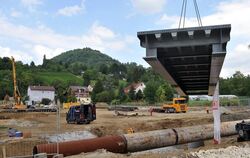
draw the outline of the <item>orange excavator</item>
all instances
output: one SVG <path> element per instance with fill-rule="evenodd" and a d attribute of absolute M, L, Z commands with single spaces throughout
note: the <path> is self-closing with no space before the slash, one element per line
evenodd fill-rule
<path fill-rule="evenodd" d="M 15 102 L 14 106 L 11 108 L 16 109 L 20 109 L 20 110 L 28 108 L 22 103 L 21 99 L 21 95 L 17 85 L 16 76 L 16 69 L 15 60 L 12 56 L 11 58 L 12 65 L 13 79 L 13 84 L 14 88 L 13 95 Z"/>

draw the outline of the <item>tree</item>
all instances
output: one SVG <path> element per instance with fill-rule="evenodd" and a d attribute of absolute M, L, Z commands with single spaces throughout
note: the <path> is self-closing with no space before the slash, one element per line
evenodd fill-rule
<path fill-rule="evenodd" d="M 98 93 L 96 96 L 96 101 L 101 102 L 105 102 L 110 103 L 112 101 L 113 97 L 109 91 L 105 91 Z"/>
<path fill-rule="evenodd" d="M 174 95 L 174 90 L 171 86 L 170 84 L 165 82 L 165 83 L 161 85 L 163 88 L 165 92 L 165 94 L 166 100 L 172 100 Z"/>
<path fill-rule="evenodd" d="M 133 86 L 131 86 L 129 92 L 129 94 L 128 95 L 131 100 L 135 100 L 135 90 Z"/>
<path fill-rule="evenodd" d="M 145 69 L 141 66 L 137 66 L 137 64 L 135 63 L 131 63 L 127 65 L 128 67 L 127 78 L 128 82 L 138 82 L 141 78 L 145 72 Z"/>
<path fill-rule="evenodd" d="M 161 86 L 157 89 L 156 94 L 157 100 L 158 102 L 162 102 L 166 100 L 166 94 L 164 89 L 163 86 Z"/>
<path fill-rule="evenodd" d="M 117 75 L 119 75 L 120 70 L 119 69 L 119 65 L 117 63 L 113 63 L 110 67 L 111 68 L 109 68 L 111 73 L 115 75 L 119 74 Z"/>
<path fill-rule="evenodd" d="M 108 68 L 106 64 L 102 64 L 101 66 L 100 64 L 99 71 L 104 74 L 108 74 Z"/>
<path fill-rule="evenodd" d="M 84 82 L 83 83 L 84 86 L 88 86 L 90 84 L 91 78 L 90 74 L 86 71 L 83 75 Z"/>
<path fill-rule="evenodd" d="M 31 61 L 30 65 L 31 67 L 35 67 L 35 65 L 34 61 Z"/>
<path fill-rule="evenodd" d="M 61 103 L 62 102 L 67 102 L 67 98 L 65 94 L 66 92 L 66 88 L 67 90 L 68 85 L 64 84 L 61 80 L 54 80 L 52 83 L 52 84 L 54 87 L 56 91 L 56 96 L 55 100 L 59 99 Z"/>
<path fill-rule="evenodd" d="M 103 85 L 101 80 L 98 80 L 95 85 L 92 92 L 91 98 L 94 102 L 98 101 L 97 98 L 97 94 L 102 92 L 104 90 Z"/>
<path fill-rule="evenodd" d="M 122 85 L 120 85 L 118 91 L 117 97 L 116 97 L 120 102 L 124 102 L 127 98 L 127 96 L 124 91 L 124 86 Z"/>
<path fill-rule="evenodd" d="M 11 61 L 8 57 L 3 57 L 2 59 L 0 58 L 1 59 L 0 62 L 0 70 L 12 70 L 12 66 Z"/>
<path fill-rule="evenodd" d="M 43 57 L 43 62 L 42 66 L 43 68 L 47 67 L 48 61 L 46 58 L 46 57 L 45 53 Z"/>
<path fill-rule="evenodd" d="M 158 88 L 158 86 L 156 82 L 154 81 L 150 81 L 146 84 L 146 88 L 144 89 L 144 93 L 146 101 L 150 103 L 151 104 L 156 102 L 157 101 L 156 92 Z"/>
<path fill-rule="evenodd" d="M 137 102 L 138 100 L 142 100 L 143 98 L 143 94 L 141 90 L 139 90 L 136 94 L 136 98 Z"/>

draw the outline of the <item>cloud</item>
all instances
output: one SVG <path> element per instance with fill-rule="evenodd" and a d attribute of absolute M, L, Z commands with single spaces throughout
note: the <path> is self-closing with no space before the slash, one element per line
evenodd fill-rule
<path fill-rule="evenodd" d="M 21 4 L 25 7 L 29 9 L 30 11 L 34 11 L 36 7 L 42 4 L 42 1 L 40 0 L 21 0 Z"/>
<path fill-rule="evenodd" d="M 28 54 L 19 50 L 14 50 L 8 47 L 4 47 L 0 46 L 0 57 L 9 57 L 13 56 L 14 57 L 16 61 L 21 61 L 25 63 L 28 63 L 33 60 L 32 56 L 31 56 Z M 25 55 L 25 59 L 24 57 Z"/>
<path fill-rule="evenodd" d="M 46 53 L 47 58 L 51 58 L 65 51 L 78 48 L 88 47 L 99 50 L 115 58 L 119 58 L 122 52 L 126 52 L 130 51 L 130 46 L 137 42 L 137 38 L 129 35 L 122 35 L 115 32 L 109 28 L 99 24 L 98 22 L 94 22 L 88 31 L 82 35 L 76 36 L 71 36 L 58 33 L 44 25 L 40 23 L 38 27 L 34 28 L 28 27 L 23 25 L 19 25 L 11 23 L 8 19 L 0 17 L 0 36 L 4 41 L 4 39 L 10 41 L 10 38 L 12 43 L 10 48 L 7 47 L 4 52 L 4 56 L 16 55 L 17 59 L 22 59 L 23 62 L 28 63 L 33 60 L 37 64 L 42 64 L 42 56 Z M 23 57 L 21 54 L 25 52 Z M 22 47 L 22 51 L 17 51 L 21 49 Z M 28 58 L 25 57 L 28 56 Z"/>
<path fill-rule="evenodd" d="M 78 48 L 83 48 L 82 40 L 81 36 L 69 36 L 57 33 L 52 30 L 44 25 L 40 24 L 37 28 L 33 28 L 22 25 L 17 25 L 9 22 L 7 18 L 0 17 L 0 34 L 1 38 L 9 41 L 11 38 L 11 47 L 1 46 L 0 52 L 1 56 L 9 56 L 13 55 L 17 60 L 21 60 L 25 63 L 28 63 L 34 60 L 36 64 L 42 64 L 42 57 L 45 53 L 48 58 L 50 58 L 57 55 L 67 50 Z M 22 48 L 22 51 L 19 50 Z"/>
<path fill-rule="evenodd" d="M 20 12 L 14 9 L 11 9 L 11 11 L 10 16 L 16 18 L 18 18 L 22 16 L 23 14 Z"/>
<path fill-rule="evenodd" d="M 131 0 L 131 2 L 132 4 L 135 9 L 136 10 L 141 13 L 152 14 L 158 13 L 162 11 L 163 10 L 166 3 L 166 0 Z"/>
<path fill-rule="evenodd" d="M 216 6 L 215 11 L 214 13 L 207 16 L 202 16 L 202 21 L 204 26 L 209 25 L 230 24 L 232 24 L 232 34 L 235 35 L 240 35 L 250 34 L 250 28 L 249 30 L 250 25 L 250 21 L 245 18 L 244 15 L 250 15 L 250 11 L 249 7 L 250 5 L 250 1 L 248 0 L 231 0 L 229 1 L 225 1 L 221 2 Z M 175 28 L 178 27 L 179 20 L 179 16 L 163 14 L 160 19 L 156 21 L 156 25 L 166 26 L 166 25 L 171 28 Z M 186 20 L 185 27 L 190 27 L 199 25 L 198 24 L 196 18 L 197 17 L 187 17 Z"/>
<path fill-rule="evenodd" d="M 231 0 L 229 1 L 224 1 L 219 3 L 215 8 L 215 12 L 207 16 L 202 17 L 203 26 L 211 25 L 228 24 L 232 24 L 231 36 L 231 40 L 228 45 L 228 51 L 223 68 L 221 74 L 224 77 L 232 75 L 236 70 L 244 71 L 244 73 L 250 74 L 249 68 L 250 66 L 250 59 L 250 50 L 247 48 L 250 43 L 250 20 L 247 19 L 247 15 L 250 15 L 250 10 L 249 8 L 250 4 L 250 0 Z M 172 28 L 178 28 L 179 16 L 163 14 L 160 19 L 155 22 L 157 26 L 161 26 Z M 187 17 L 185 27 L 199 26 L 197 22 L 196 17 Z"/>
<path fill-rule="evenodd" d="M 250 55 L 250 49 L 248 49 L 248 44 L 250 43 L 250 39 L 248 42 L 242 43 L 237 44 L 232 51 L 228 52 L 226 56 L 221 74 L 221 76 L 225 77 L 229 77 L 233 75 L 236 71 L 240 71 L 245 74 L 250 74 L 250 68 L 249 70 L 250 64 L 249 65 Z"/>
<path fill-rule="evenodd" d="M 58 10 L 57 13 L 59 15 L 67 16 L 71 16 L 76 15 L 83 12 L 85 9 L 84 0 L 83 0 L 80 5 L 68 6 L 65 7 Z"/>
<path fill-rule="evenodd" d="M 46 54 L 46 58 L 49 59 L 53 58 L 53 57 L 58 55 L 61 54 L 61 53 L 67 51 L 63 48 L 50 48 L 43 45 L 36 44 L 38 45 L 34 45 L 32 48 L 32 50 L 33 54 L 37 54 L 34 56 L 34 60 L 37 61 L 38 64 L 42 64 L 43 55 Z"/>
<path fill-rule="evenodd" d="M 16 25 L 12 23 L 10 23 L 7 19 L 1 18 L 0 19 L 0 35 L 10 37 L 16 39 L 22 40 L 30 43 L 37 44 L 41 44 L 50 47 L 66 47 L 70 48 L 75 47 L 79 47 L 81 44 L 81 38 L 77 36 L 68 36 L 61 34 L 56 33 L 52 30 L 42 25 L 37 28 L 32 28 L 21 25 Z M 70 43 L 71 45 L 68 44 Z"/>
<path fill-rule="evenodd" d="M 126 46 L 129 42 L 128 39 L 125 39 L 119 35 L 114 33 L 113 31 L 106 27 L 101 25 L 97 22 L 95 22 L 91 27 L 87 34 L 82 37 L 84 46 L 86 46 L 106 52 L 108 51 L 111 52 L 120 51 L 126 48 Z"/>

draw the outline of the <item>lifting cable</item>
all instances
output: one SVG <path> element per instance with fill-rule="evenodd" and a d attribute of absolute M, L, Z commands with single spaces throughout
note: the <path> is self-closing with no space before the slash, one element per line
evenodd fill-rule
<path fill-rule="evenodd" d="M 183 0 L 182 5 L 180 18 L 179 23 L 179 28 L 181 28 L 181 24 L 184 29 L 185 25 L 186 11 L 187 5 L 187 1 L 189 0 Z M 198 26 L 202 27 L 202 23 L 200 14 L 197 2 L 196 0 L 193 0 L 193 2 L 196 14 L 198 25 Z"/>

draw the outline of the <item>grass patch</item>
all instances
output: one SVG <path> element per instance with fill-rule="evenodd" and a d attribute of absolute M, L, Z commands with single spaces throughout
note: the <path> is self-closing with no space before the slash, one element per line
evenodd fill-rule
<path fill-rule="evenodd" d="M 232 99 L 220 99 L 220 106 L 234 106 L 243 105 L 243 103 L 241 103 L 241 100 L 236 98 Z M 204 100 L 198 100 L 200 101 L 193 100 L 189 100 L 188 105 L 189 106 L 212 106 L 212 101 Z"/>
<path fill-rule="evenodd" d="M 213 102 L 206 100 L 198 100 L 200 101 L 193 100 L 189 100 L 188 102 L 188 106 L 211 106 L 211 103 Z"/>
<path fill-rule="evenodd" d="M 64 84 L 69 83 L 75 83 L 81 85 L 83 84 L 83 79 L 80 77 L 68 72 L 38 72 L 35 74 L 39 76 L 38 77 L 46 83 L 51 84 L 55 81 L 60 81 L 64 83 Z"/>

